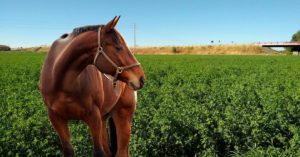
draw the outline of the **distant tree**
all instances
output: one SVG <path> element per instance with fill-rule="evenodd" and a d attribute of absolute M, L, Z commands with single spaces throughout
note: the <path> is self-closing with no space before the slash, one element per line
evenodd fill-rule
<path fill-rule="evenodd" d="M 296 42 L 300 42 L 300 30 L 298 31 L 294 34 L 293 35 L 291 41 Z M 290 47 L 292 48 L 287 48 L 287 50 L 292 52 L 293 51 L 300 51 L 300 47 Z"/>
<path fill-rule="evenodd" d="M 295 33 L 292 37 L 292 41 L 300 41 L 300 29 L 299 31 Z"/>
<path fill-rule="evenodd" d="M 8 46 L 4 45 L 0 45 L 0 51 L 10 51 L 12 49 Z"/>

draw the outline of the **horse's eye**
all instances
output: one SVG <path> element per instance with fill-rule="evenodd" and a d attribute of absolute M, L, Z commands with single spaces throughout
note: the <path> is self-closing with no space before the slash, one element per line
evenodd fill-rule
<path fill-rule="evenodd" d="M 117 46 L 115 47 L 117 51 L 121 51 L 123 49 L 122 46 Z"/>

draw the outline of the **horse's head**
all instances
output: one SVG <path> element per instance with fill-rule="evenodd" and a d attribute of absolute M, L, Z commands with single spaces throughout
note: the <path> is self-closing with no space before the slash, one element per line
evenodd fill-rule
<path fill-rule="evenodd" d="M 101 27 L 98 32 L 98 52 L 95 57 L 94 63 L 101 72 L 109 74 L 115 77 L 114 80 L 114 84 L 116 80 L 120 80 L 126 83 L 130 86 L 135 90 L 141 89 L 144 85 L 145 77 L 144 72 L 140 64 L 134 56 L 128 47 L 125 41 L 119 32 L 115 28 L 116 24 L 117 24 L 120 17 L 116 17 L 106 24 Z"/>

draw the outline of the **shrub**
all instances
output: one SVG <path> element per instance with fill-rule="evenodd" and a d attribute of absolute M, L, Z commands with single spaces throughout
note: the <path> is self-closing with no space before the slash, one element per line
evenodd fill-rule
<path fill-rule="evenodd" d="M 180 51 L 178 47 L 172 47 L 172 53 L 180 53 Z"/>
<path fill-rule="evenodd" d="M 8 46 L 4 45 L 0 45 L 0 51 L 10 51 L 12 49 Z"/>

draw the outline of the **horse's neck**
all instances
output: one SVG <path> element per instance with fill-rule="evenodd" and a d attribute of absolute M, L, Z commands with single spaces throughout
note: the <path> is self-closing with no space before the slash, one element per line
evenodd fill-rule
<path fill-rule="evenodd" d="M 83 40 L 81 43 L 71 43 L 62 51 L 60 56 L 58 56 L 55 62 L 53 70 L 54 78 L 56 86 L 65 90 L 69 91 L 73 91 L 75 90 L 73 89 L 77 87 L 76 85 L 78 82 L 78 77 L 82 70 L 86 68 L 86 66 L 92 63 L 93 58 L 96 48 L 95 44 L 89 43 L 88 43 Z M 89 46 L 86 44 L 90 44 Z"/>

